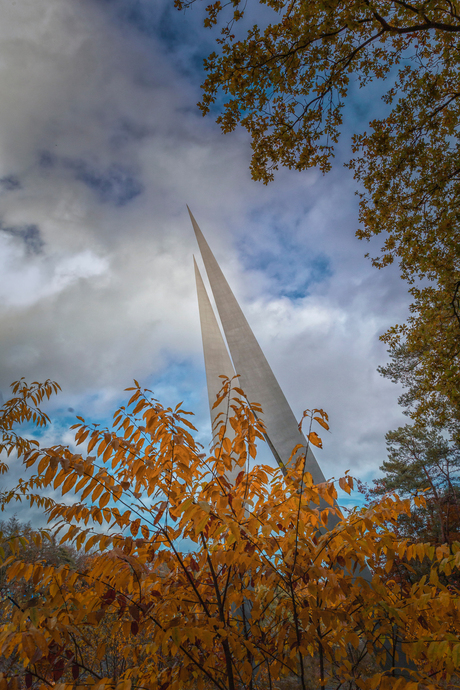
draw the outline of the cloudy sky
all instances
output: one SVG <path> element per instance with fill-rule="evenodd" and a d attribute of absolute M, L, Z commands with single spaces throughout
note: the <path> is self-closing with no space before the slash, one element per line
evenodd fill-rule
<path fill-rule="evenodd" d="M 375 476 L 385 456 L 384 433 L 405 421 L 397 405 L 398 387 L 381 378 L 375 368 L 387 359 L 379 334 L 406 316 L 407 292 L 395 268 L 377 272 L 363 256 L 370 247 L 355 239 L 357 204 L 354 179 L 342 165 L 349 155 L 349 132 L 364 125 L 381 106 L 377 98 L 353 96 L 333 171 L 326 177 L 315 171 L 303 173 L 280 172 L 269 187 L 251 181 L 249 173 L 250 144 L 244 131 L 223 135 L 210 117 L 203 118 L 198 110 L 203 57 L 213 49 L 213 34 L 201 28 L 202 7 L 180 15 L 168 0 L 4 0 L 0 28 L 0 87 L 2 106 L 0 121 L 0 390 L 6 399 L 11 381 L 23 376 L 28 380 L 55 379 L 64 390 L 49 408 L 54 421 L 46 438 L 69 440 L 68 426 L 77 414 L 103 422 L 123 399 L 123 390 L 136 378 L 166 404 L 184 403 L 196 413 L 201 442 L 209 438 L 210 428 L 192 257 L 197 250 L 186 208 L 189 204 L 229 281 L 297 416 L 307 407 L 322 407 L 330 414 L 331 430 L 317 456 L 327 476 L 338 476 L 347 469 L 366 481 Z"/>

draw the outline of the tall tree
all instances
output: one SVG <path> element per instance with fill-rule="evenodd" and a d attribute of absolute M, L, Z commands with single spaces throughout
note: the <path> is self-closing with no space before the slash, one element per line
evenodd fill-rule
<path fill-rule="evenodd" d="M 411 516 L 405 515 L 400 517 L 401 532 L 406 538 L 435 543 L 450 543 L 460 538 L 460 445 L 450 441 L 436 429 L 428 427 L 423 428 L 410 425 L 406 425 L 386 434 L 388 458 L 379 469 L 385 474 L 374 482 L 374 489 L 370 492 L 377 496 L 389 491 L 397 491 L 400 496 L 412 496 L 421 491 L 425 492 L 426 503 L 413 509 Z"/>
<path fill-rule="evenodd" d="M 271 10 L 272 21 L 265 27 L 242 28 L 247 5 L 240 0 L 222 4 L 219 0 L 207 6 L 206 26 L 214 26 L 223 16 L 224 24 L 218 43 L 220 49 L 205 60 L 206 77 L 200 108 L 204 114 L 218 110 L 217 121 L 226 133 L 241 125 L 251 134 L 253 154 L 251 168 L 253 178 L 268 183 L 280 165 L 301 171 L 314 166 L 328 172 L 343 120 L 343 108 L 353 81 L 364 87 L 377 80 L 383 80 L 382 117 L 369 122 L 369 132 L 356 133 L 352 142 L 355 158 L 348 163 L 360 185 L 360 225 L 357 236 L 368 241 L 373 235 L 385 235 L 380 255 L 371 259 L 379 269 L 397 260 L 412 295 L 411 315 L 405 324 L 393 326 L 382 338 L 394 349 L 404 342 L 409 351 L 418 354 L 421 364 L 420 385 L 413 414 L 424 414 L 435 397 L 441 394 L 460 409 L 459 363 L 460 347 L 460 151 L 459 128 L 460 113 L 459 52 L 460 19 L 458 4 L 449 0 L 311 0 L 259 0 L 259 4 Z M 193 4 L 196 0 L 174 0 L 180 10 Z"/>
<path fill-rule="evenodd" d="M 379 373 L 393 382 L 402 385 L 404 389 L 397 402 L 404 408 L 404 414 L 416 418 L 419 425 L 426 426 L 436 426 L 443 429 L 456 443 L 460 443 L 460 407 L 441 389 L 433 389 L 430 380 L 426 377 L 424 357 L 419 352 L 410 350 L 407 343 L 396 344 L 388 350 L 390 360 L 384 365 L 378 367 Z"/>

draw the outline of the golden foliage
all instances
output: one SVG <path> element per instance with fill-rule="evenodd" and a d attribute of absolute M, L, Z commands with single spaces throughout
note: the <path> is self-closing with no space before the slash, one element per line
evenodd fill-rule
<path fill-rule="evenodd" d="M 61 541 L 91 553 L 83 569 L 5 559 L 0 650 L 5 669 L 0 680 L 1 690 L 25 687 L 65 690 L 78 687 L 163 690 L 187 687 L 233 689 L 294 674 L 304 688 L 307 660 L 320 658 L 318 685 L 338 688 L 346 681 L 361 689 L 440 687 L 438 682 L 455 674 L 460 666 L 459 592 L 443 585 L 441 576 L 460 567 L 460 544 L 435 548 L 396 539 L 393 528 L 398 515 L 409 510 L 408 502 L 388 494 L 370 508 L 343 516 L 336 503 L 337 493 L 334 482 L 314 485 L 301 457 L 284 471 L 259 464 L 250 469 L 251 446 L 264 435 L 253 409 L 240 394 L 233 398 L 230 380 L 223 383 L 230 402 L 232 419 L 220 418 L 217 444 L 205 455 L 191 433 L 195 430 L 182 406 L 166 409 L 136 383 L 128 404 L 115 412 L 111 429 L 101 429 L 80 419 L 74 427 L 76 442 L 86 449 L 77 455 L 66 447 L 36 448 L 26 453 L 25 464 L 36 471 L 20 495 L 35 503 L 51 488 L 67 495 L 64 501 L 46 503 L 49 524 L 57 526 Z M 411 587 L 387 579 L 395 558 L 431 561 L 430 575 Z M 28 601 L 15 601 L 10 588 L 19 580 L 29 584 L 35 595 Z M 235 487 L 230 485 L 225 474 L 233 462 L 241 468 Z M 370 655 L 388 670 L 363 669 L 361 661 Z M 403 673 L 397 658 L 401 647 L 414 666 Z M 352 489 L 354 481 L 348 476 L 338 481 L 345 491 Z M 229 422 L 235 434 L 231 441 L 225 431 Z M 322 411 L 314 410 L 307 414 L 311 423 L 314 416 Z"/>

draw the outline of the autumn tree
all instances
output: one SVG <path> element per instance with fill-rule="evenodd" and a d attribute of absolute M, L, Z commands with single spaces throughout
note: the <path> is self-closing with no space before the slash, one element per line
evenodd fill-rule
<path fill-rule="evenodd" d="M 35 531 L 32 526 L 30 521 L 26 523 L 19 521 L 15 515 L 7 520 L 0 521 L 0 533 L 2 533 L 4 556 L 9 555 L 8 543 L 18 537 L 22 537 L 24 542 L 20 551 L 20 556 L 24 561 L 32 562 L 39 560 L 44 561 L 45 563 L 57 566 L 63 564 L 67 564 L 71 566 L 76 566 L 78 562 L 78 554 L 73 548 L 68 545 L 59 545 L 56 538 L 51 535 L 49 539 L 45 541 L 38 546 L 34 541 L 34 537 Z"/>
<path fill-rule="evenodd" d="M 36 381 L 29 385 L 22 378 L 11 385 L 13 395 L 0 409 L 0 474 L 6 474 L 9 469 L 7 462 L 11 455 L 15 459 L 20 459 L 27 453 L 39 447 L 39 440 L 32 438 L 23 437 L 24 429 L 41 429 L 51 421 L 40 405 L 60 390 L 60 386 L 55 382 L 48 380 L 42 383 Z M 42 536 L 52 539 L 46 530 L 31 530 L 28 524 L 22 525 L 14 518 L 6 522 L 1 520 L 0 527 L 0 556 L 4 559 L 6 554 L 10 557 L 29 546 L 28 555 L 33 558 L 33 545 L 42 544 Z M 2 508 L 11 502 L 21 502 L 24 495 L 28 490 L 28 483 L 21 480 L 16 487 L 0 491 L 0 504 Z M 39 508 L 47 509 L 52 503 L 46 495 L 40 496 L 36 495 L 30 505 L 36 504 Z"/>
<path fill-rule="evenodd" d="M 11 385 L 13 395 L 0 409 L 0 454 L 9 456 L 14 452 L 20 457 L 26 452 L 39 445 L 38 440 L 24 438 L 18 431 L 22 425 L 32 422 L 35 427 L 42 428 L 50 422 L 48 415 L 38 406 L 45 400 L 49 400 L 52 395 L 57 393 L 60 388 L 58 384 L 48 379 L 45 383 L 34 382 L 29 386 L 23 378 Z M 0 465 L 0 473 L 8 471 L 8 465 L 3 461 Z"/>
<path fill-rule="evenodd" d="M 445 586 L 439 576 L 459 568 L 460 544 L 438 546 L 413 545 L 397 537 L 393 529 L 400 514 L 409 510 L 409 502 L 387 494 L 368 509 L 343 517 L 335 501 L 338 492 L 333 481 L 315 486 L 304 465 L 306 455 L 295 450 L 285 473 L 267 466 L 247 466 L 264 434 L 257 405 L 247 403 L 240 390 L 234 397 L 231 381 L 226 381 L 223 394 L 229 396 L 231 417 L 218 419 L 217 442 L 209 454 L 195 442 L 189 414 L 180 407 L 166 408 L 136 384 L 129 403 L 115 412 L 111 428 L 102 429 L 81 419 L 74 428 L 81 454 L 61 445 L 46 448 L 36 447 L 22 453 L 26 466 L 36 472 L 4 501 L 20 497 L 33 503 L 51 487 L 63 495 L 61 502 L 48 498 L 45 506 L 50 524 L 58 527 L 61 542 L 94 554 L 80 570 L 39 561 L 32 563 L 5 554 L 6 583 L 22 578 L 33 586 L 38 594 L 28 602 L 2 601 L 0 635 L 1 687 L 68 690 L 75 687 L 164 690 L 194 686 L 220 689 L 251 688 L 256 681 L 272 687 L 276 680 L 290 674 L 306 690 L 311 676 L 321 688 L 393 688 L 417 689 L 422 681 L 432 690 L 460 669 L 459 592 Z M 395 557 L 430 561 L 429 577 L 409 587 L 388 578 Z M 225 474 L 236 462 L 241 469 L 234 486 L 229 484 Z M 397 650 L 402 647 L 414 668 L 400 669 Z M 306 414 L 312 425 L 327 418 L 320 409 Z M 338 482 L 348 492 L 354 481 L 348 476 Z M 234 433 L 232 440 L 225 434 L 229 423 Z M 385 674 L 374 663 L 388 664 Z"/>
<path fill-rule="evenodd" d="M 352 144 L 355 156 L 348 164 L 359 184 L 360 226 L 356 236 L 367 240 L 380 234 L 384 237 L 380 255 L 371 259 L 378 269 L 398 260 L 402 277 L 409 283 L 412 300 L 408 322 L 392 327 L 382 338 L 394 349 L 402 344 L 419 357 L 421 366 L 414 415 L 424 414 L 435 399 L 460 409 L 459 363 L 460 347 L 460 157 L 459 134 L 460 96 L 459 75 L 460 57 L 459 44 L 460 20 L 457 3 L 450 0 L 349 0 L 259 0 L 264 24 L 247 27 L 247 3 L 236 0 L 208 4 L 205 25 L 210 27 L 223 22 L 217 50 L 205 60 L 206 77 L 200 108 L 204 114 L 218 112 L 217 120 L 226 134 L 241 125 L 250 133 L 253 152 L 251 170 L 254 179 L 269 183 L 279 165 L 301 171 L 313 167 L 328 172 L 343 122 L 344 109 L 352 84 L 363 88 L 363 99 L 371 82 L 382 82 L 382 116 L 370 122 L 368 131 L 354 134 Z M 179 10 L 191 6 L 197 0 L 174 0 Z"/>

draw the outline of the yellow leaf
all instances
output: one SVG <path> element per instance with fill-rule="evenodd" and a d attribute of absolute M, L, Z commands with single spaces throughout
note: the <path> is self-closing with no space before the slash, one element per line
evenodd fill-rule
<path fill-rule="evenodd" d="M 103 491 L 104 491 L 105 487 L 102 483 L 98 484 L 97 484 L 92 494 L 92 501 L 95 502 L 99 497 Z"/>
<path fill-rule="evenodd" d="M 87 447 L 87 452 L 90 453 L 93 448 L 94 448 L 98 441 L 99 435 L 97 431 L 94 431 L 92 435 Z"/>
<path fill-rule="evenodd" d="M 294 457 L 297 452 L 304 447 L 303 444 L 297 444 L 292 451 L 288 460 L 288 465 L 290 461 L 293 457 Z"/>
<path fill-rule="evenodd" d="M 223 450 L 227 453 L 230 453 L 231 451 L 231 443 L 230 439 L 226 437 L 227 438 L 224 438 L 222 442 L 222 446 Z"/>
<path fill-rule="evenodd" d="M 39 616 L 38 611 L 36 607 L 31 607 L 33 608 L 28 609 L 28 614 L 32 623 L 36 627 L 38 626 L 39 618 Z"/>
<path fill-rule="evenodd" d="M 232 535 L 236 541 L 240 539 L 240 531 L 237 524 L 233 522 L 229 523 L 229 528 Z"/>
<path fill-rule="evenodd" d="M 382 673 L 377 673 L 369 679 L 370 681 L 370 686 L 371 690 L 375 690 L 378 686 L 380 682 L 382 677 Z"/>

